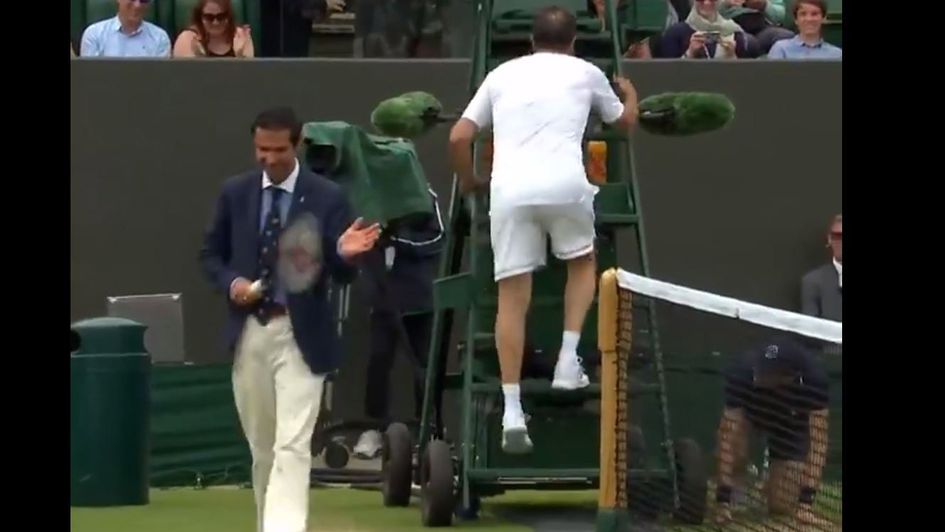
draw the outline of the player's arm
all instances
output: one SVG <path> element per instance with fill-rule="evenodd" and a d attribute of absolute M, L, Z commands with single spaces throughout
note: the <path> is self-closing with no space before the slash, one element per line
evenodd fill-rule
<path fill-rule="evenodd" d="M 718 431 L 718 465 L 717 469 L 718 475 L 716 496 L 717 502 L 723 509 L 731 502 L 732 491 L 736 481 L 735 469 L 744 461 L 747 451 L 748 423 L 745 407 L 751 393 L 751 379 L 742 366 L 735 366 L 725 371 L 724 408 Z M 718 516 L 725 521 L 729 516 L 723 512 Z"/>
<path fill-rule="evenodd" d="M 620 77 L 615 79 L 623 99 L 618 98 L 606 77 L 596 66 L 591 66 L 593 79 L 592 84 L 592 106 L 604 122 L 608 124 L 621 126 L 628 130 L 632 130 L 637 123 L 639 114 L 638 103 L 638 96 L 634 86 L 628 79 Z"/>
<path fill-rule="evenodd" d="M 735 479 L 734 473 L 736 464 L 740 461 L 740 457 L 745 423 L 745 414 L 744 409 L 735 407 L 725 406 L 718 432 L 718 486 L 730 489 L 734 487 Z M 728 497 L 721 493 L 719 503 L 729 503 Z"/>
<path fill-rule="evenodd" d="M 459 121 L 452 127 L 450 134 L 450 157 L 453 170 L 459 182 L 461 193 L 467 193 L 484 184 L 484 181 L 475 175 L 472 146 L 478 132 L 492 123 L 492 104 L 489 92 L 489 76 L 483 82 L 470 102 Z"/>
<path fill-rule="evenodd" d="M 828 447 L 828 426 L 829 382 L 827 374 L 817 361 L 811 360 L 804 380 L 810 408 L 809 421 L 809 436 L 810 442 L 808 455 L 805 461 L 799 500 L 802 506 L 810 507 L 813 503 L 817 491 L 820 486 L 823 470 L 826 462 Z"/>
<path fill-rule="evenodd" d="M 803 479 L 802 490 L 808 490 L 815 492 L 820 485 L 823 471 L 826 461 L 828 446 L 828 411 L 827 408 L 811 412 L 809 421 L 810 439 L 810 448 L 806 462 Z M 813 495 L 808 501 L 801 500 L 809 504 L 813 502 Z"/>

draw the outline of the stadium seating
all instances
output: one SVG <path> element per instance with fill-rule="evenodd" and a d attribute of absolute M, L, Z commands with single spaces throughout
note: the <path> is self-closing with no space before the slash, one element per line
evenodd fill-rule
<path fill-rule="evenodd" d="M 666 0 L 627 0 L 618 7 L 618 19 L 621 23 L 625 49 L 630 44 L 660 33 L 665 29 L 666 21 L 668 14 L 668 8 Z"/>
<path fill-rule="evenodd" d="M 548 0 L 506 0 L 493 3 L 492 18 L 494 30 L 499 33 L 504 33 L 524 31 L 530 31 L 533 15 L 540 9 L 549 5 Z M 558 0 L 555 4 L 571 11 L 578 16 L 578 32 L 587 32 L 600 31 L 601 27 L 599 19 L 589 11 L 586 0 Z"/>

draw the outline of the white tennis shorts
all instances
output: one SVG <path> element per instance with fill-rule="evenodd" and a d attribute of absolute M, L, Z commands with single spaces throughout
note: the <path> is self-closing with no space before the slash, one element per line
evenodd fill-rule
<path fill-rule="evenodd" d="M 532 272 L 546 265 L 547 255 L 547 239 L 550 235 L 552 252 L 559 260 L 569 260 L 583 256 L 593 251 L 596 234 L 594 223 L 595 218 L 592 200 L 580 203 L 549 205 L 527 205 L 511 207 L 490 214 L 491 241 L 494 258 L 494 277 L 496 281 L 513 276 Z"/>

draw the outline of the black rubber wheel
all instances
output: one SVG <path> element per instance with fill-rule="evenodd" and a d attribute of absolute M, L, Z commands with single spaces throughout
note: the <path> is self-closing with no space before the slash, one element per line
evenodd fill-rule
<path fill-rule="evenodd" d="M 421 477 L 421 498 L 422 524 L 427 527 L 445 527 L 451 525 L 455 507 L 453 462 L 449 445 L 444 440 L 434 440 L 429 443 L 421 459 L 420 465 Z"/>
<path fill-rule="evenodd" d="M 382 487 L 383 503 L 385 507 L 408 506 L 410 501 L 412 480 L 413 438 L 407 426 L 402 423 L 393 423 L 387 429 L 384 435 L 382 453 Z"/>
<path fill-rule="evenodd" d="M 324 450 L 324 459 L 327 466 L 333 469 L 342 469 L 348 464 L 350 456 L 347 448 L 341 442 L 331 441 L 326 446 Z"/>
<path fill-rule="evenodd" d="M 707 507 L 707 474 L 703 454 L 698 444 L 692 439 L 683 439 L 675 442 L 674 447 L 677 472 L 677 484 L 679 492 L 679 505 L 674 513 L 675 518 L 684 523 L 698 525 L 704 521 Z"/>

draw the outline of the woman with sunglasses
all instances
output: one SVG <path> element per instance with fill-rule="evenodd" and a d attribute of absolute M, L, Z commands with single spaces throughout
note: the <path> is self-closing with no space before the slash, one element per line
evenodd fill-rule
<path fill-rule="evenodd" d="M 695 0 L 693 8 L 685 20 L 671 26 L 664 32 L 660 45 L 660 58 L 705 59 L 732 59 L 749 57 L 745 33 L 737 23 L 720 15 L 718 9 L 720 0 Z"/>
<path fill-rule="evenodd" d="M 231 0 L 202 0 L 193 8 L 190 26 L 181 32 L 175 44 L 173 53 L 174 57 L 232 57 L 247 58 L 254 57 L 254 49 L 249 26 L 236 26 Z"/>

